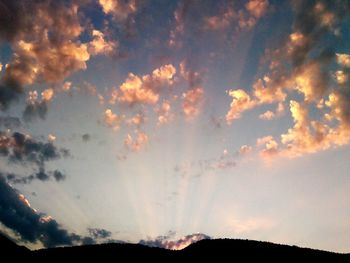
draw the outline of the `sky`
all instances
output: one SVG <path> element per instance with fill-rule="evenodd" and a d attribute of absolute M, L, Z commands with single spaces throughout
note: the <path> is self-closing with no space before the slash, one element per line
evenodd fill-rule
<path fill-rule="evenodd" d="M 261 0 L 234 1 L 186 0 L 62 0 L 12 1 L 0 0 L 0 231 L 17 242 L 32 249 L 111 242 L 129 242 L 178 249 L 203 238 L 238 238 L 260 240 L 341 252 L 350 252 L 350 145 L 350 1 L 301 0 L 293 1 Z"/>

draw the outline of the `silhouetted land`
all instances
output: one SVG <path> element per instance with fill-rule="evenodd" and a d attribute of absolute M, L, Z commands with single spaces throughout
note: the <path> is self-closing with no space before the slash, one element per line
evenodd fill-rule
<path fill-rule="evenodd" d="M 256 259 L 260 260 L 269 259 L 283 259 L 287 260 L 292 259 L 323 259 L 340 262 L 350 262 L 350 254 L 342 254 L 293 246 L 273 244 L 274 243 L 246 240 L 226 239 L 204 240 L 198 242 L 180 251 L 172 251 L 160 248 L 154 248 L 136 244 L 108 244 L 58 248 L 46 249 L 31 251 L 24 247 L 17 245 L 5 237 L 0 234 L 0 240 L 1 254 L 15 258 L 22 258 L 39 260 L 76 259 L 111 259 L 115 260 L 123 258 L 143 258 L 147 257 L 160 258 L 182 258 L 186 257 L 205 258 L 221 258 L 226 261 L 233 261 L 236 259 Z"/>

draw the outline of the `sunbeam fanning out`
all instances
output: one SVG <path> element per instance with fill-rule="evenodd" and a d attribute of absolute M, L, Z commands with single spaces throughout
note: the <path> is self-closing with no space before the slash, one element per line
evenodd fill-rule
<path fill-rule="evenodd" d="M 178 250 L 203 239 L 230 238 L 262 240 L 340 252 L 350 252 L 350 161 L 350 1 L 304 0 L 289 1 L 267 0 L 213 1 L 163 0 L 64 0 L 16 1 L 0 0 L 0 231 L 18 243 L 32 249 L 91 244 L 125 242 Z"/>

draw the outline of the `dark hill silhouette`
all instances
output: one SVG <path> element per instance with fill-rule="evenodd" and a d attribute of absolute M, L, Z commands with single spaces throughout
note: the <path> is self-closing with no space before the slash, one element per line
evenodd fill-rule
<path fill-rule="evenodd" d="M 24 247 L 16 245 L 15 243 L 0 234 L 0 250 L 2 255 L 10 256 L 13 258 L 29 258 L 37 260 L 78 259 L 108 259 L 131 258 L 144 258 L 148 257 L 157 258 L 182 258 L 186 257 L 205 258 L 222 258 L 229 261 L 232 259 L 257 259 L 261 260 L 266 259 L 327 259 L 333 261 L 350 262 L 350 254 L 342 254 L 293 246 L 275 244 L 273 243 L 248 240 L 226 239 L 203 240 L 193 244 L 186 248 L 180 251 L 175 251 L 135 244 L 111 244 L 91 245 L 59 248 L 43 249 L 35 251 L 31 251 Z"/>

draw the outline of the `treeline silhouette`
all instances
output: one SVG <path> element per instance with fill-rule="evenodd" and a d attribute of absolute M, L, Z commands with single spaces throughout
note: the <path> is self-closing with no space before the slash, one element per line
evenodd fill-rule
<path fill-rule="evenodd" d="M 68 259 L 109 260 L 115 260 L 129 258 L 194 258 L 207 259 L 209 258 L 222 259 L 226 261 L 233 261 L 237 259 L 255 259 L 262 260 L 266 259 L 271 260 L 276 259 L 281 260 L 302 259 L 333 260 L 330 262 L 350 262 L 350 254 L 343 254 L 293 246 L 276 244 L 267 242 L 233 239 L 221 239 L 203 240 L 193 244 L 182 250 L 178 251 L 173 251 L 160 248 L 146 246 L 138 244 L 120 244 L 114 243 L 108 244 L 53 248 L 31 251 L 23 246 L 19 246 L 0 234 L 0 251 L 4 258 L 21 258 L 37 260 L 58 260 Z"/>

